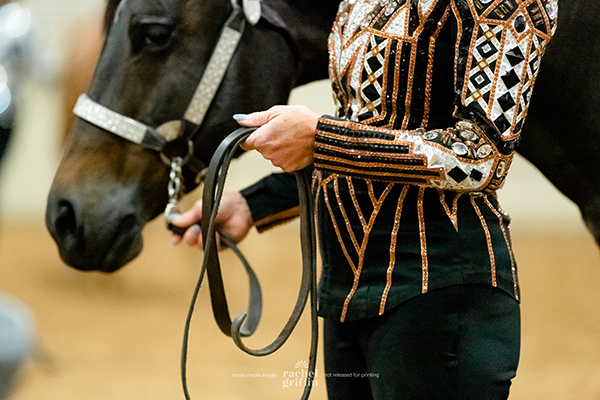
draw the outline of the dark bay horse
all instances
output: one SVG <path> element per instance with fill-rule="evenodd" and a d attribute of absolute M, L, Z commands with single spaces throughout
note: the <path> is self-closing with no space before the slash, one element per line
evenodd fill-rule
<path fill-rule="evenodd" d="M 79 269 L 112 272 L 139 255 L 142 245 L 142 227 L 166 208 L 169 170 L 156 152 L 150 152 L 83 121 L 75 121 L 48 199 L 47 226 L 58 244 L 63 261 Z M 222 28 L 233 10 L 228 0 L 122 0 L 110 0 L 106 12 L 106 39 L 88 95 L 97 102 L 152 127 L 156 127 L 168 121 L 181 119 L 205 68 Z M 195 156 L 207 164 L 216 147 L 226 135 L 238 127 L 231 116 L 236 112 L 248 112 L 287 102 L 292 87 L 327 77 L 327 35 L 338 6 L 338 1 L 270 0 L 263 2 L 262 19 L 254 26 L 246 26 L 239 46 L 230 64 L 223 82 L 197 135 L 199 143 L 195 148 Z"/>
<path fill-rule="evenodd" d="M 151 152 L 79 119 L 74 125 L 48 199 L 47 225 L 65 262 L 81 270 L 115 271 L 138 255 L 142 246 L 141 228 L 165 208 L 169 170 L 157 153 Z M 106 16 L 106 40 L 88 95 L 97 102 L 152 127 L 181 118 L 198 82 L 232 7 L 228 0 L 122 0 L 109 0 Z M 600 244 L 600 216 L 598 212 L 600 172 L 592 163 L 600 146 L 600 101 L 597 89 L 600 66 L 596 59 L 600 42 L 600 24 L 595 23 L 594 16 L 600 15 L 600 3 L 595 0 L 571 0 L 562 2 L 557 34 L 547 53 L 519 151 L 537 166 L 561 191 L 578 204 L 591 231 Z M 254 26 L 247 26 L 219 91 L 198 133 L 195 153 L 199 159 L 208 160 L 225 135 L 237 128 L 231 114 L 256 111 L 287 102 L 292 87 L 327 77 L 327 38 L 339 1 L 263 0 L 261 20 Z"/>

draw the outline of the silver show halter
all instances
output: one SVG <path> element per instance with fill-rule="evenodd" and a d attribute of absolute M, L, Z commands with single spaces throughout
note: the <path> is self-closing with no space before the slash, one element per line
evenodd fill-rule
<path fill-rule="evenodd" d="M 192 159 L 193 145 L 191 135 L 184 131 L 192 126 L 195 132 L 203 122 L 207 112 L 222 82 L 227 69 L 240 42 L 246 21 L 254 25 L 261 19 L 261 5 L 260 0 L 243 0 L 241 9 L 238 0 L 231 0 L 233 10 L 224 25 L 220 37 L 212 54 L 198 86 L 183 116 L 183 121 L 176 120 L 167 122 L 157 128 L 153 128 L 138 121 L 118 113 L 92 100 L 85 93 L 80 96 L 72 112 L 80 118 L 109 132 L 148 149 L 160 152 L 164 161 L 171 167 L 169 187 L 169 200 L 164 215 L 168 225 L 172 215 L 179 212 L 178 204 L 183 193 L 182 174 L 182 168 Z M 183 138 L 188 141 L 188 154 L 184 156 L 165 156 L 164 149 L 166 144 L 178 138 Z M 121 12 L 121 7 L 127 0 L 123 0 L 116 15 L 115 21 Z M 241 11 L 246 18 L 239 18 Z"/>

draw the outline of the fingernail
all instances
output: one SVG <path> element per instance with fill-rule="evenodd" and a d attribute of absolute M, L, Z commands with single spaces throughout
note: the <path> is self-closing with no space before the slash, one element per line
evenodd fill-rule
<path fill-rule="evenodd" d="M 201 230 L 200 226 L 196 224 L 191 227 L 193 233 L 195 234 L 199 234 Z"/>
<path fill-rule="evenodd" d="M 233 116 L 233 120 L 234 119 L 238 121 L 246 119 L 247 115 L 245 114 L 234 114 Z"/>
<path fill-rule="evenodd" d="M 172 214 L 168 216 L 167 219 L 170 222 L 174 221 L 175 219 L 179 218 L 180 214 Z"/>

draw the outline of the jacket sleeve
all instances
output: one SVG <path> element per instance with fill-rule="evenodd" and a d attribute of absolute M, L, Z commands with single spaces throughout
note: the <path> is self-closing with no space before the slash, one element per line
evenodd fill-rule
<path fill-rule="evenodd" d="M 492 192 L 500 187 L 506 175 L 519 139 L 542 56 L 555 28 L 557 0 L 529 0 L 516 3 L 509 1 L 503 3 L 466 0 L 450 0 L 448 12 L 456 31 L 454 47 L 455 125 L 442 129 L 397 130 L 371 126 L 348 120 L 325 116 L 320 119 L 317 129 L 315 147 L 315 167 L 319 170 L 378 180 L 401 182 L 456 191 L 475 192 L 479 191 Z"/>
<path fill-rule="evenodd" d="M 295 175 L 292 173 L 275 173 L 266 177 L 241 191 L 249 206 L 253 220 L 258 231 L 261 232 L 294 219 L 299 215 L 299 201 Z"/>

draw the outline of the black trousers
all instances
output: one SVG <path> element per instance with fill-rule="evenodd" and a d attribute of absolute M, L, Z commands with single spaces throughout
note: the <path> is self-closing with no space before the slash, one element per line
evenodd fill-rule
<path fill-rule="evenodd" d="M 515 377 L 520 354 L 520 309 L 517 301 L 498 289 L 482 285 L 458 285 L 432 291 L 414 298 L 378 317 L 352 322 L 324 321 L 325 376 L 329 400 L 503 400 L 508 398 L 511 379 Z"/>

